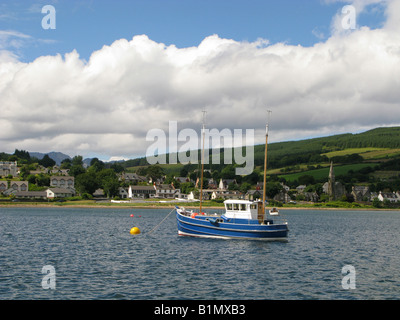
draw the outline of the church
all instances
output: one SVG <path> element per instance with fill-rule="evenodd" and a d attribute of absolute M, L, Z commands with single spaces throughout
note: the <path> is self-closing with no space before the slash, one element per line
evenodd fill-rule
<path fill-rule="evenodd" d="M 341 184 L 343 183 L 337 182 L 335 181 L 335 177 L 333 165 L 333 162 L 331 162 L 328 181 L 323 186 L 323 191 L 329 195 L 329 201 L 331 201 L 340 200 L 346 192 L 345 187 Z"/>

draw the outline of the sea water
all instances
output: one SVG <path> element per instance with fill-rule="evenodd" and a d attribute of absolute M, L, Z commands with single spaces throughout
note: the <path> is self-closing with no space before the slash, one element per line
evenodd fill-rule
<path fill-rule="evenodd" d="M 268 242 L 233 240 L 202 239 L 178 236 L 174 212 L 162 222 L 172 209 L 29 208 L 0 208 L 0 299 L 132 299 L 206 299 L 231 300 L 276 299 L 280 300 L 329 299 L 400 299 L 400 212 L 376 211 L 281 210 L 288 222 L 290 231 L 287 242 Z M 128 232 L 134 226 L 139 227 L 142 233 L 138 235 L 132 235 Z M 343 271 L 345 266 L 351 266 L 354 271 L 351 275 Z M 148 232 L 160 224 L 152 233 Z M 352 286 L 345 286 L 351 281 Z"/>

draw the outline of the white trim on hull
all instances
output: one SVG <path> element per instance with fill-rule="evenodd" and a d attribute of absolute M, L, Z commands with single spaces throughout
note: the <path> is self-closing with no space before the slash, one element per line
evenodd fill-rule
<path fill-rule="evenodd" d="M 245 240 L 265 241 L 274 241 L 289 242 L 287 238 L 278 237 L 280 238 L 264 238 L 244 237 L 238 237 L 220 236 L 204 235 L 196 234 L 192 234 L 188 233 L 178 230 L 178 236 L 184 236 L 200 238 L 219 239 L 226 239 Z"/>

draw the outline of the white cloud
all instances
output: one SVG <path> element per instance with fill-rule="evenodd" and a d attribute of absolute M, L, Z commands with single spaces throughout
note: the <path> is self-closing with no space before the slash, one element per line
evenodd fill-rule
<path fill-rule="evenodd" d="M 143 155 L 151 143 L 145 140 L 147 131 L 154 128 L 168 129 L 169 120 L 178 121 L 178 130 L 186 128 L 200 129 L 202 108 L 208 109 L 207 127 L 220 129 L 227 128 L 256 128 L 257 143 L 262 143 L 267 109 L 273 110 L 270 138 L 274 141 L 324 135 L 341 132 L 353 132 L 384 125 L 400 125 L 400 34 L 395 32 L 400 11 L 400 0 L 387 3 L 387 22 L 382 29 L 361 28 L 348 33 L 333 34 L 330 38 L 311 47 L 293 46 L 281 43 L 270 45 L 265 39 L 249 43 L 220 38 L 215 35 L 205 38 L 197 47 L 179 48 L 152 41 L 146 35 L 136 36 L 129 41 L 122 39 L 93 53 L 87 62 L 80 59 L 76 50 L 63 56 L 43 56 L 30 63 L 21 63 L 8 51 L 0 52 L 0 95 L 1 99 L 0 138 L 1 151 L 12 152 L 15 148 L 43 152 L 55 150 L 73 155 L 80 154 L 84 156 L 101 155 L 107 160 L 112 157 L 125 158 Z"/>

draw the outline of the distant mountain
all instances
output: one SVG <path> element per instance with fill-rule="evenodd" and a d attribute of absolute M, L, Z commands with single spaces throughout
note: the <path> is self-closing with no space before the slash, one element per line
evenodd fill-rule
<path fill-rule="evenodd" d="M 82 160 L 84 161 L 83 162 L 84 166 L 89 167 L 91 162 L 93 158 L 86 158 Z"/>
<path fill-rule="evenodd" d="M 72 160 L 72 158 L 68 155 L 64 154 L 60 152 L 51 152 L 47 153 L 33 152 L 29 152 L 30 156 L 38 158 L 39 160 L 43 158 L 46 154 L 52 159 L 56 162 L 57 166 L 58 164 L 59 166 L 64 159 L 68 159 Z"/>

